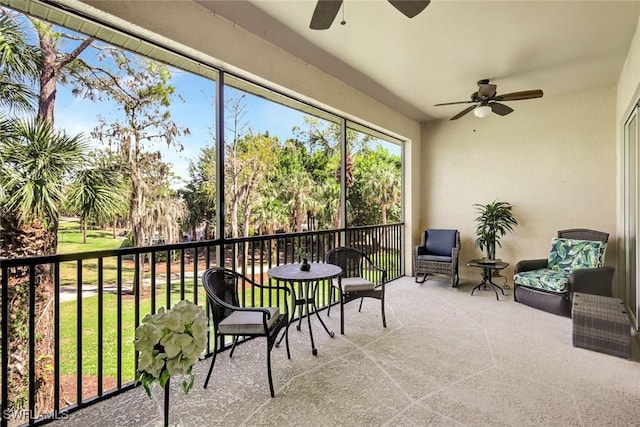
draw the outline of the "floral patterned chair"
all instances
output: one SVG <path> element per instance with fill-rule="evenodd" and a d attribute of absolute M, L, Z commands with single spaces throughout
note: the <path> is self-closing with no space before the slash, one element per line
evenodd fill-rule
<path fill-rule="evenodd" d="M 515 301 L 556 314 L 571 317 L 571 301 L 574 292 L 578 292 L 606 296 L 611 296 L 614 267 L 604 266 L 604 260 L 608 237 L 608 233 L 585 229 L 558 230 L 558 237 L 552 239 L 549 255 L 547 259 L 524 260 L 517 263 L 514 270 L 514 297 Z"/>

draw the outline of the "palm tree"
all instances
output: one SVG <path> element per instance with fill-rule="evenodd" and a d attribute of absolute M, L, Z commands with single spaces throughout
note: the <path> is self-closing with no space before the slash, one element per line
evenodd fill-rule
<path fill-rule="evenodd" d="M 364 175 L 362 190 L 368 204 L 380 207 L 382 225 L 388 223 L 388 212 L 395 204 L 399 204 L 401 200 L 401 180 L 400 171 L 392 162 L 382 160 L 375 163 L 374 167 L 369 170 Z"/>
<path fill-rule="evenodd" d="M 110 223 L 120 214 L 126 212 L 127 204 L 125 184 L 121 174 L 115 168 L 109 167 L 92 166 L 79 171 L 69 189 L 68 206 L 79 215 L 83 234 L 83 243 L 87 244 L 87 226 L 89 221 L 94 220 L 101 223 Z"/>
<path fill-rule="evenodd" d="M 5 107 L 10 111 L 14 110 L 23 112 L 31 110 L 35 107 L 35 101 L 38 95 L 32 88 L 38 78 L 41 60 L 38 48 L 27 43 L 23 29 L 4 9 L 0 9 L 0 106 Z"/>
<path fill-rule="evenodd" d="M 8 120 L 1 117 L 0 124 L 4 136 L 0 141 L 1 162 L 0 170 L 0 257 L 11 258 L 38 255 L 56 254 L 59 212 L 64 196 L 64 185 L 69 176 L 81 166 L 85 158 L 86 146 L 82 136 L 71 137 L 61 132 L 54 131 L 48 123 L 31 120 Z M 10 388 L 10 408 L 22 408 L 29 380 L 23 373 L 23 361 L 29 360 L 29 347 L 25 342 L 25 326 L 28 322 L 29 294 L 35 291 L 37 326 L 34 332 L 35 340 L 35 361 L 36 405 L 39 412 L 50 412 L 53 408 L 53 384 L 50 366 L 53 353 L 53 268 L 49 265 L 41 265 L 36 271 L 36 286 L 30 290 L 25 269 L 11 270 L 8 275 L 9 309 L 10 364 L 8 368 Z"/>

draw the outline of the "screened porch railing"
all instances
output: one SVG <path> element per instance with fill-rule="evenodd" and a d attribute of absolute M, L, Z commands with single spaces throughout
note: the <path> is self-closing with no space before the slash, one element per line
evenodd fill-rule
<path fill-rule="evenodd" d="M 137 356 L 133 345 L 134 331 L 146 314 L 156 312 L 161 307 L 169 308 L 180 300 L 187 299 L 209 310 L 205 292 L 201 284 L 202 273 L 208 268 L 218 265 L 218 259 L 225 267 L 237 270 L 258 283 L 268 282 L 267 271 L 273 266 L 301 261 L 296 254 L 298 248 L 306 248 L 310 261 L 323 262 L 326 251 L 337 246 L 351 246 L 363 250 L 377 264 L 388 271 L 389 281 L 403 275 L 403 223 L 387 225 L 356 227 L 346 229 L 246 237 L 230 239 L 186 242 L 174 244 L 81 253 L 0 260 L 1 335 L 2 365 L 0 372 L 2 426 L 20 424 L 38 425 L 66 417 L 68 413 L 134 387 Z M 53 355 L 43 355 L 49 359 L 52 400 L 50 407 L 36 405 L 36 359 L 44 356 L 36 354 L 36 340 L 41 332 L 34 290 L 40 285 L 53 287 L 52 315 Z M 28 287 L 28 308 L 23 341 L 12 341 L 10 323 L 13 316 L 10 303 L 16 286 Z M 240 302 L 243 306 L 281 305 L 280 295 L 262 295 L 247 287 Z M 326 308 L 329 302 L 330 285 L 326 281 L 319 284 L 316 304 L 319 310 Z M 12 407 L 10 403 L 19 401 L 18 388 L 22 388 L 22 407 Z M 206 352 L 209 357 L 214 345 L 210 341 Z M 230 344 L 223 342 L 217 347 L 224 348 Z"/>

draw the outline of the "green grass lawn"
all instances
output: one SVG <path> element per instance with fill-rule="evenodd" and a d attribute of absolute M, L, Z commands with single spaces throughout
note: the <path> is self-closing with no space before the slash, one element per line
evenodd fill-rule
<path fill-rule="evenodd" d="M 60 221 L 58 235 L 58 253 L 63 254 L 102 250 L 109 250 L 119 248 L 123 242 L 123 238 L 113 238 L 112 231 L 108 230 L 87 230 L 87 243 L 84 245 L 79 219 L 73 218 L 65 218 Z"/>
<path fill-rule="evenodd" d="M 98 354 L 102 350 L 103 364 L 102 376 L 116 378 L 118 373 L 117 356 L 119 338 L 122 350 L 122 377 L 123 383 L 134 380 L 135 371 L 135 352 L 133 343 L 135 328 L 135 305 L 133 296 L 122 297 L 122 323 L 120 339 L 118 336 L 118 326 L 117 296 L 113 294 L 105 294 L 103 298 L 103 334 L 101 346 L 98 342 L 98 297 L 85 297 L 82 302 L 82 375 L 98 376 Z M 77 305 L 76 301 L 61 303 L 60 336 L 61 336 L 60 363 L 61 375 L 75 375 L 77 371 L 77 353 L 78 349 L 77 340 Z M 140 298 L 140 322 L 146 314 L 151 313 L 151 297 Z M 156 309 L 163 305 L 166 297 L 164 289 L 158 289 Z M 172 304 L 180 300 L 180 292 L 172 292 Z M 204 303 L 204 294 L 199 297 L 199 303 Z"/>
<path fill-rule="evenodd" d="M 113 238 L 111 231 L 99 230 L 87 230 L 87 244 L 82 243 L 83 239 L 79 219 L 66 218 L 60 221 L 58 236 L 58 254 L 64 254 L 118 249 L 124 240 L 120 238 Z M 61 285 L 75 287 L 77 282 L 77 262 L 67 262 L 60 265 Z M 83 260 L 83 283 L 87 285 L 97 285 L 97 274 L 98 260 Z M 105 283 L 116 283 L 117 277 L 117 257 L 104 258 L 103 274 Z M 123 280 L 133 280 L 133 269 L 129 263 L 123 263 Z"/>
<path fill-rule="evenodd" d="M 101 346 L 98 340 L 98 296 L 82 298 L 82 373 L 86 376 L 98 376 L 98 353 L 102 351 L 103 363 L 102 376 L 116 378 L 118 371 L 117 359 L 119 338 L 122 349 L 122 383 L 135 380 L 135 351 L 133 343 L 135 331 L 135 299 L 132 295 L 122 296 L 122 317 L 121 335 L 118 339 L 118 296 L 108 293 L 103 296 L 103 334 Z M 77 332 L 77 301 L 71 301 L 60 304 L 60 375 L 77 375 Z M 256 292 L 254 304 L 260 306 L 263 298 L 266 305 L 275 305 L 278 300 L 284 310 L 283 293 L 278 297 L 274 291 L 269 299 L 269 293 L 262 295 Z M 140 298 L 139 315 L 140 322 L 151 310 L 151 297 L 148 293 Z M 156 310 L 160 307 L 168 307 L 166 303 L 166 287 L 159 287 L 156 292 Z M 193 281 L 185 281 L 185 299 L 193 301 Z M 174 284 L 171 294 L 171 306 L 181 299 L 180 287 Z M 199 286 L 197 299 L 200 306 L 205 307 L 206 294 L 203 288 Z M 251 289 L 246 289 L 245 304 L 251 305 Z"/>
<path fill-rule="evenodd" d="M 103 359 L 102 376 L 116 378 L 118 374 L 118 343 L 121 347 L 121 362 L 122 382 L 126 383 L 135 379 L 135 351 L 133 343 L 136 323 L 135 314 L 135 298 L 130 295 L 121 295 L 122 309 L 120 337 L 118 335 L 118 296 L 113 293 L 105 293 L 103 299 L 103 333 L 102 342 L 98 343 L 98 296 L 85 297 L 82 301 L 82 348 L 82 376 L 98 376 L 98 355 L 100 351 Z M 77 300 L 60 303 L 60 375 L 78 376 L 78 325 Z M 119 248 L 123 239 L 113 239 L 110 231 L 92 230 L 88 231 L 88 243 L 83 245 L 79 220 L 65 219 L 60 223 L 59 246 L 59 253 L 72 253 Z M 250 288 L 245 290 L 245 296 L 241 298 L 243 304 L 260 306 L 263 297 L 267 306 L 273 306 L 280 300 L 280 306 L 284 310 L 284 300 L 283 295 L 257 293 L 252 297 Z M 82 265 L 83 287 L 97 286 L 97 259 L 83 261 Z M 74 262 L 61 264 L 61 285 L 76 288 L 78 263 Z M 166 302 L 166 278 L 160 271 L 166 264 L 160 262 L 156 292 L 156 309 L 169 306 Z M 116 283 L 117 275 L 117 258 L 104 258 L 103 271 L 105 286 Z M 145 286 L 145 291 L 140 298 L 139 322 L 151 311 L 151 297 L 149 288 Z M 133 264 L 129 261 L 123 261 L 123 290 L 130 290 L 133 273 Z M 172 283 L 171 306 L 181 299 L 180 280 L 173 278 Z M 193 301 L 194 283 L 192 278 L 186 278 L 184 283 L 185 299 Z M 198 302 L 202 307 L 205 303 L 206 296 L 201 284 L 198 284 Z M 320 305 L 324 305 L 328 299 L 327 285 L 321 295 Z M 151 273 L 147 272 L 144 277 L 149 278 Z M 171 268 L 174 273 L 180 270 Z M 186 271 L 193 271 L 190 266 Z"/>

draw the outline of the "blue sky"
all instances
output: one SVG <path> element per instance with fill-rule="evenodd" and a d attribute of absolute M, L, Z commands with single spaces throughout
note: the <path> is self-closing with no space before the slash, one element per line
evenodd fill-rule
<path fill-rule="evenodd" d="M 144 148 L 150 151 L 160 150 L 164 161 L 171 164 L 173 172 L 184 180 L 188 178 L 188 163 L 197 159 L 202 148 L 213 143 L 215 118 L 214 99 L 216 81 L 175 68 L 170 68 L 172 72 L 171 84 L 175 87 L 174 99 L 170 108 L 171 118 L 178 127 L 184 127 L 189 129 L 190 134 L 181 137 L 177 142 L 183 147 L 182 151 L 162 143 Z M 112 101 L 93 101 L 75 96 L 71 92 L 71 88 L 62 84 L 58 84 L 55 112 L 55 120 L 56 128 L 63 129 L 70 134 L 83 133 L 91 140 L 90 134 L 99 125 L 99 116 L 104 117 L 108 124 L 122 118 L 123 114 L 119 107 Z M 247 125 L 256 133 L 267 132 L 283 141 L 293 137 L 292 128 L 304 125 L 304 113 L 269 100 L 247 93 L 244 99 Z M 92 47 L 81 54 L 82 59 L 89 64 L 96 64 L 102 54 Z M 382 142 L 391 153 L 400 155 L 400 146 Z M 242 91 L 231 89 L 224 92 L 227 99 L 239 96 Z M 73 41 L 69 46 L 64 46 L 62 51 L 69 51 L 77 45 L 77 41 Z M 109 62 L 102 62 L 101 66 L 109 68 Z M 98 141 L 92 141 L 97 148 L 101 145 Z M 179 182 L 173 185 L 177 188 L 182 186 Z M 67 34 L 75 32 L 66 30 Z"/>
<path fill-rule="evenodd" d="M 172 120 L 179 126 L 189 128 L 190 135 L 180 137 L 179 142 L 184 147 L 182 151 L 159 143 L 154 147 L 162 152 L 165 161 L 172 164 L 174 173 L 184 178 L 188 177 L 187 169 L 189 161 L 197 159 L 202 148 L 213 143 L 212 135 L 214 130 L 215 113 L 213 105 L 216 82 L 179 70 L 174 70 L 172 82 L 176 89 L 174 101 L 171 107 Z M 116 105 L 110 101 L 93 101 L 77 97 L 72 94 L 69 87 L 59 84 L 56 102 L 56 127 L 64 130 L 70 134 L 83 133 L 89 138 L 91 132 L 98 124 L 98 118 L 101 114 L 107 121 L 122 116 Z M 271 136 L 278 136 L 281 142 L 293 136 L 292 127 L 303 123 L 303 113 L 247 93 L 246 99 L 246 121 L 253 130 L 260 133 L 268 131 Z M 99 146 L 97 140 L 94 145 Z"/>
<path fill-rule="evenodd" d="M 213 128 L 215 121 L 213 98 L 215 91 L 215 82 L 192 73 L 172 68 L 172 83 L 176 89 L 176 95 L 171 107 L 172 120 L 180 127 L 187 127 L 191 134 L 181 137 L 179 141 L 183 148 L 181 152 L 174 148 L 158 143 L 156 147 L 148 147 L 148 149 L 161 151 L 164 161 L 171 164 L 174 173 L 184 179 L 188 177 L 188 161 L 195 161 L 203 147 L 213 143 Z M 122 113 L 113 101 L 94 101 L 74 96 L 71 92 L 71 87 L 58 83 L 55 111 L 55 126 L 71 135 L 82 133 L 97 147 L 101 145 L 98 141 L 92 140 L 90 134 L 99 125 L 98 117 L 102 116 L 109 122 L 122 117 Z M 267 132 L 283 141 L 293 136 L 292 130 L 295 125 L 303 125 L 304 113 L 248 93 L 245 98 L 246 110 L 246 120 L 254 132 L 259 133 Z M 93 48 L 89 48 L 80 56 L 88 63 L 96 63 L 99 53 Z M 30 24 L 24 19 L 23 24 L 30 43 L 37 44 L 37 40 Z M 70 42 L 64 38 L 60 40 L 62 51 L 71 51 L 79 43 L 75 40 Z M 384 143 L 388 150 L 396 154 L 400 153 L 399 146 Z M 67 29 L 61 31 L 81 38 L 85 36 Z M 224 94 L 228 98 L 238 91 L 232 90 Z M 57 31 L 61 27 L 54 26 Z"/>

